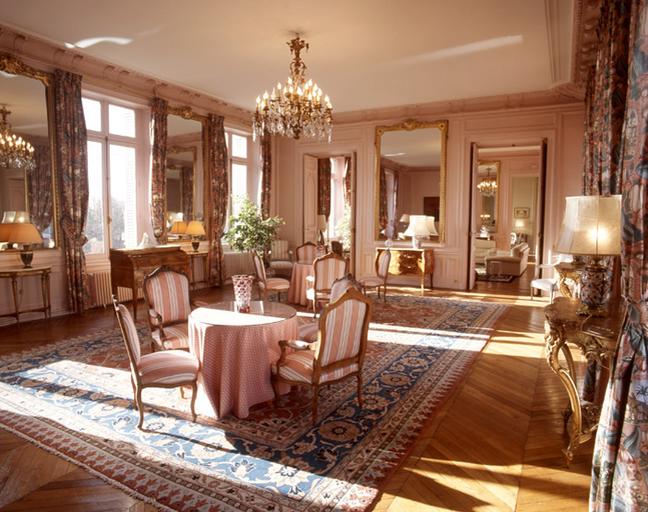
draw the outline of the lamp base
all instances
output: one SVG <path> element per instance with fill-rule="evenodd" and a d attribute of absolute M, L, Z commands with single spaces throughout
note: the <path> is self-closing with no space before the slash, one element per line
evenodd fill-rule
<path fill-rule="evenodd" d="M 415 236 L 413 236 L 412 239 L 412 248 L 416 249 L 420 249 L 421 247 L 421 240 L 419 237 Z"/>
<path fill-rule="evenodd" d="M 200 241 L 196 240 L 192 240 L 191 245 L 192 243 L 192 247 L 194 251 L 194 252 L 198 252 L 199 247 L 200 243 Z"/>
<path fill-rule="evenodd" d="M 20 252 L 20 257 L 23 264 L 23 268 L 32 268 L 33 252 L 29 250 L 24 250 Z"/>
<path fill-rule="evenodd" d="M 608 269 L 600 264 L 600 262 L 597 258 L 592 264 L 586 266 L 581 277 L 581 284 L 580 299 L 583 305 L 578 312 L 579 314 L 599 317 L 608 315 L 605 304 L 609 289 Z"/>

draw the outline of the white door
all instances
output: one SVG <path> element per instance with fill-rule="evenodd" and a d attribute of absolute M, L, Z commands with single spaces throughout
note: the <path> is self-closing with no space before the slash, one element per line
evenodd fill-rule
<path fill-rule="evenodd" d="M 303 198 L 303 241 L 317 243 L 318 236 L 317 213 L 318 185 L 318 159 L 310 155 L 304 155 Z"/>
<path fill-rule="evenodd" d="M 476 143 L 471 143 L 471 160 L 470 189 L 470 211 L 468 242 L 468 253 L 467 290 L 472 290 L 475 285 L 475 260 L 474 243 L 475 239 L 478 235 L 478 228 L 476 220 L 479 196 L 476 188 L 478 176 L 478 147 Z"/>

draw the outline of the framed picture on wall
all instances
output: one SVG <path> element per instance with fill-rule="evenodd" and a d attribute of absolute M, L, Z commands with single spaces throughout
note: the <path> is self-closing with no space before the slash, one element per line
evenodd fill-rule
<path fill-rule="evenodd" d="M 515 207 L 513 210 L 513 217 L 517 219 L 525 219 L 529 218 L 530 210 L 530 208 L 526 207 Z"/>

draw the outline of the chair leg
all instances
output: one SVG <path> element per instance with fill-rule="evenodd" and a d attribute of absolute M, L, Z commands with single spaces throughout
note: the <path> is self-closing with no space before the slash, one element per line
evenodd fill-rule
<path fill-rule="evenodd" d="M 319 387 L 315 384 L 312 389 L 313 389 L 312 394 L 313 392 L 312 399 L 312 420 L 313 426 L 317 421 L 318 405 L 318 401 Z"/>
<path fill-rule="evenodd" d="M 386 296 L 387 290 L 386 283 L 383 287 L 383 300 L 386 304 Z"/>
<path fill-rule="evenodd" d="M 135 409 L 138 410 L 139 408 L 138 404 L 136 400 L 137 393 L 137 389 L 135 383 L 131 375 L 131 383 L 133 391 L 134 403 Z"/>
<path fill-rule="evenodd" d="M 191 405 L 192 421 L 196 423 L 196 417 L 197 417 L 195 409 L 195 404 L 197 397 L 197 383 L 195 380 L 192 384 L 192 392 Z"/>
<path fill-rule="evenodd" d="M 360 372 L 357 375 L 357 397 L 359 406 L 362 410 L 363 405 L 362 394 L 362 376 Z"/>
<path fill-rule="evenodd" d="M 184 386 L 180 386 L 180 395 L 182 399 L 185 399 L 185 393 Z"/>
<path fill-rule="evenodd" d="M 273 402 L 275 407 L 278 406 L 280 397 L 279 388 L 279 383 L 277 378 L 273 376 L 271 379 L 274 394 L 274 398 Z"/>
<path fill-rule="evenodd" d="M 136 393 L 136 397 L 135 399 L 139 413 L 139 416 L 138 429 L 143 430 L 144 413 L 141 394 L 142 396 L 142 388 L 137 388 Z"/>

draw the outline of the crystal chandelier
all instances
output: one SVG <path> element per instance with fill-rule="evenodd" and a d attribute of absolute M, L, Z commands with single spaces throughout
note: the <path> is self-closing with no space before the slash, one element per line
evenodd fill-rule
<path fill-rule="evenodd" d="M 496 178 L 490 178 L 490 167 L 487 171 L 487 176 L 476 185 L 481 195 L 488 197 L 494 196 L 497 190 L 498 186 Z"/>
<path fill-rule="evenodd" d="M 34 159 L 33 157 L 34 149 L 32 145 L 21 137 L 16 135 L 11 132 L 11 126 L 7 120 L 8 115 L 12 113 L 3 106 L 0 109 L 0 167 L 29 170 L 34 168 Z"/>
<path fill-rule="evenodd" d="M 332 132 L 332 106 L 329 99 L 312 79 L 306 80 L 305 76 L 306 66 L 299 55 L 304 48 L 308 51 L 309 45 L 298 36 L 287 43 L 291 50 L 292 60 L 290 67 L 291 75 L 284 84 L 278 83 L 271 93 L 266 92 L 256 99 L 256 109 L 253 119 L 253 138 L 261 136 L 265 133 L 276 134 L 291 137 L 298 139 L 302 136 L 320 140 L 326 139 L 330 144 Z"/>

